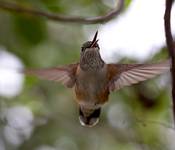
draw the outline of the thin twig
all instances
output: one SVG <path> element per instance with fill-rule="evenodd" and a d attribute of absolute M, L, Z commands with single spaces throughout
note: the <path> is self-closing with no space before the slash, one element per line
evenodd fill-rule
<path fill-rule="evenodd" d="M 112 19 L 118 15 L 119 15 L 122 10 L 123 10 L 124 4 L 124 0 L 119 0 L 118 3 L 117 7 L 109 12 L 105 15 L 103 16 L 91 17 L 87 18 L 75 16 L 65 16 L 60 14 L 56 14 L 39 10 L 31 8 L 24 7 L 17 4 L 8 2 L 0 1 L 0 9 L 2 9 L 18 13 L 28 14 L 30 15 L 44 17 L 50 20 L 52 20 L 62 22 L 76 23 L 85 24 L 92 24 L 103 23 L 108 21 Z"/>
<path fill-rule="evenodd" d="M 171 58 L 172 64 L 171 68 L 172 84 L 172 94 L 173 106 L 173 110 L 174 124 L 175 122 L 175 53 L 173 41 L 173 38 L 171 30 L 171 11 L 173 0 L 166 0 L 166 6 L 164 18 L 165 33 L 167 46 L 170 58 Z"/>

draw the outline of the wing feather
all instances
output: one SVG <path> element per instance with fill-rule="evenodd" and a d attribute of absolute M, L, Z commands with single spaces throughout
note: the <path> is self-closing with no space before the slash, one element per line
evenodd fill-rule
<path fill-rule="evenodd" d="M 159 63 L 151 64 L 115 64 L 112 64 L 116 66 L 112 68 L 115 68 L 119 70 L 118 72 L 117 70 L 112 80 L 112 83 L 109 84 L 112 86 L 108 88 L 113 91 L 114 90 L 118 90 L 125 86 L 127 86 L 138 83 L 139 82 L 144 81 L 151 78 L 156 77 L 154 76 L 159 75 L 170 70 L 170 60 L 163 62 Z"/>
<path fill-rule="evenodd" d="M 66 66 L 50 68 L 42 69 L 27 69 L 23 72 L 26 74 L 30 75 L 34 75 L 42 79 L 53 81 L 60 82 L 67 87 L 71 87 L 70 88 L 74 86 L 75 80 L 76 69 L 78 65 L 78 63 L 76 64 L 71 64 Z"/>

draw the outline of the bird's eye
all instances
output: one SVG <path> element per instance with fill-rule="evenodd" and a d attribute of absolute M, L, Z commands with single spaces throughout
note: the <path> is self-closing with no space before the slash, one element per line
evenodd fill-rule
<path fill-rule="evenodd" d="M 81 47 L 81 48 L 82 53 L 85 49 L 85 47 Z"/>

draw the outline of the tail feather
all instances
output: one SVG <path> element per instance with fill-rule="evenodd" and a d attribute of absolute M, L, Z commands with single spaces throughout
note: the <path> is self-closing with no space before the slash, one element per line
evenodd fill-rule
<path fill-rule="evenodd" d="M 94 126 L 98 123 L 101 110 L 101 108 L 95 109 L 91 109 L 79 108 L 79 118 L 81 125 L 90 127 Z"/>

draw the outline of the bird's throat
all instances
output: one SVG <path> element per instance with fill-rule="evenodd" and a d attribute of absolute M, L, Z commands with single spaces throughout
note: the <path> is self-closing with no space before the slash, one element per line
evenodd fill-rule
<path fill-rule="evenodd" d="M 103 68 L 104 64 L 105 64 L 101 57 L 99 53 L 95 52 L 86 52 L 85 54 L 81 56 L 80 62 L 80 66 L 82 70 L 86 71 L 90 70 L 88 71 L 97 71 L 102 68 Z"/>

